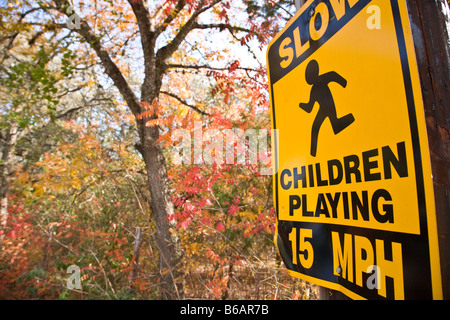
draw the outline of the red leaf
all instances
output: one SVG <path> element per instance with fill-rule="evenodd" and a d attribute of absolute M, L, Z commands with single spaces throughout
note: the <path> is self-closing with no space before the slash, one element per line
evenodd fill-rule
<path fill-rule="evenodd" d="M 216 230 L 220 232 L 223 231 L 225 231 L 225 226 L 224 224 L 219 222 L 216 227 Z"/>

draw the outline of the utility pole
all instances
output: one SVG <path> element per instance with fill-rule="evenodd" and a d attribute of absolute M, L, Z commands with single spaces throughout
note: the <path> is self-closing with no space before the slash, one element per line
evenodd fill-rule
<path fill-rule="evenodd" d="M 443 297 L 445 299 L 450 299 L 450 101 L 450 47 L 449 38 L 450 26 L 449 5 L 447 0 L 407 0 L 407 5 L 412 28 L 423 99 L 431 161 L 438 233 Z"/>

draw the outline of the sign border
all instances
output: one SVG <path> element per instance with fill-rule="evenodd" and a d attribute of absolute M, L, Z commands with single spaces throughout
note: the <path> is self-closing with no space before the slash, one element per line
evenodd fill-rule
<path fill-rule="evenodd" d="M 432 258 L 431 253 L 436 254 L 437 239 L 431 238 L 430 229 L 436 229 L 436 226 L 430 224 L 430 220 L 435 224 L 435 217 L 430 217 L 430 214 L 435 214 L 434 202 L 427 201 L 426 189 L 433 191 L 432 184 L 430 190 L 426 185 L 425 175 L 422 148 L 428 148 L 428 142 L 427 137 L 421 137 L 417 115 L 417 105 L 422 103 L 416 100 L 420 97 L 423 105 L 422 92 L 415 92 L 411 71 L 412 67 L 417 66 L 417 58 L 415 52 L 408 52 L 404 28 L 410 25 L 409 19 L 406 25 L 402 15 L 398 0 L 390 0 L 393 15 L 396 35 L 397 45 L 399 52 L 406 98 L 413 150 L 414 166 L 418 204 L 420 233 L 420 241 L 429 245 L 425 248 L 428 259 L 426 264 L 427 268 L 422 276 L 429 278 L 431 290 L 431 297 L 438 299 L 442 299 L 442 289 L 439 258 L 439 252 L 437 251 L 437 259 Z M 273 129 L 277 130 L 273 87 L 275 83 L 271 83 L 269 56 L 269 51 L 272 46 L 300 16 L 306 10 L 314 3 L 314 0 L 309 0 L 296 14 L 269 44 L 267 51 L 268 76 L 270 92 L 271 116 Z M 295 277 L 335 290 L 339 291 L 353 299 L 366 299 L 338 283 L 332 282 L 311 276 L 292 270 L 288 269 L 289 274 Z M 277 238 L 279 237 L 278 231 L 279 215 L 278 188 L 279 174 L 277 170 L 274 174 L 273 185 L 274 183 L 274 199 L 276 215 L 276 224 L 274 242 L 279 249 Z M 278 137 L 273 138 L 273 156 L 275 164 L 275 168 L 278 168 Z M 416 63 L 411 66 L 410 61 L 415 58 Z M 306 61 L 314 52 L 314 51 L 308 56 L 302 62 Z M 373 1 L 369 0 L 366 7 Z M 405 0 L 405 9 L 408 10 Z M 420 89 L 420 80 L 417 79 Z M 421 138 L 426 140 L 421 143 Z"/>

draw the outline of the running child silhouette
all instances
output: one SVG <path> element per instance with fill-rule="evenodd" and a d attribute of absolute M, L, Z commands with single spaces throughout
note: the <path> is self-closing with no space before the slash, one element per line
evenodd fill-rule
<path fill-rule="evenodd" d="M 334 71 L 319 75 L 319 66 L 317 60 L 311 60 L 306 68 L 305 79 L 308 84 L 312 85 L 310 97 L 310 101 L 307 103 L 300 103 L 299 107 L 310 114 L 316 101 L 319 105 L 319 110 L 313 123 L 311 135 L 311 155 L 315 157 L 317 152 L 318 135 L 321 125 L 328 116 L 334 133 L 336 135 L 342 131 L 355 121 L 354 117 L 351 113 L 339 118 L 337 117 L 336 108 L 332 94 L 328 85 L 331 82 L 336 82 L 345 88 L 347 84 L 347 80 Z"/>

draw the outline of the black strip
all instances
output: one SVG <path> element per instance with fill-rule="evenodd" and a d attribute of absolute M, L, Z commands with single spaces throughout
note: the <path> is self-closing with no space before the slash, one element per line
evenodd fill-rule
<path fill-rule="evenodd" d="M 428 248 L 423 245 L 423 236 L 403 233 L 347 226 L 318 223 L 283 221 L 279 221 L 278 228 L 279 233 L 277 243 L 280 249 L 279 251 L 286 266 L 289 269 L 311 277 L 333 283 L 339 284 L 353 292 L 367 299 L 394 299 L 393 280 L 387 279 L 387 298 L 381 297 L 375 289 L 369 290 L 366 285 L 369 274 L 363 274 L 363 287 L 356 285 L 356 270 L 353 269 L 354 275 L 352 283 L 341 277 L 334 275 L 333 264 L 333 252 L 331 232 L 339 232 L 342 246 L 344 234 L 351 234 L 354 242 L 354 236 L 366 237 L 370 242 L 375 253 L 376 248 L 375 239 L 383 240 L 385 247 L 385 258 L 388 260 L 392 259 L 392 242 L 400 243 L 402 248 L 404 288 L 405 299 L 432 299 L 432 293 L 431 284 L 426 275 L 422 276 L 423 270 L 427 269 L 429 257 Z M 289 238 L 292 228 L 301 228 L 313 230 L 313 237 L 307 239 L 312 245 L 314 252 L 314 265 L 309 269 L 303 268 L 300 263 L 293 265 L 292 260 L 292 246 Z M 352 243 L 353 259 L 350 263 L 355 264 L 354 243 Z M 375 256 L 375 265 L 378 263 Z M 381 284 L 385 284 L 383 278 Z"/>
<path fill-rule="evenodd" d="M 279 215 L 278 204 L 279 204 L 278 197 L 278 146 L 277 140 L 278 138 L 278 135 L 276 131 L 274 131 L 275 138 L 274 139 L 274 143 L 273 145 L 274 147 L 272 152 L 274 156 L 274 160 L 275 164 L 276 172 L 274 175 L 275 183 L 275 190 L 274 190 L 276 195 L 275 200 L 275 209 L 277 221 L 279 219 Z M 273 84 L 270 80 L 270 88 L 272 107 L 272 113 L 273 129 L 276 129 L 276 123 L 275 106 L 275 102 L 273 90 Z"/>

